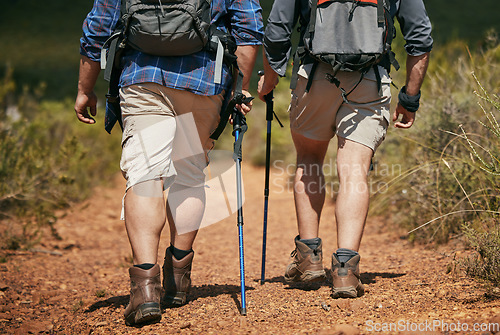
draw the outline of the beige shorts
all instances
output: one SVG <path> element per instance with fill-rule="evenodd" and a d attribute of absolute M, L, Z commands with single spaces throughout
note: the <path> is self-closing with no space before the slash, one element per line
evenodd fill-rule
<path fill-rule="evenodd" d="M 382 96 L 379 95 L 374 69 L 370 70 L 354 90 L 347 97 L 349 103 L 345 103 L 341 95 L 340 89 L 325 78 L 326 74 L 332 72 L 331 66 L 320 62 L 315 72 L 312 85 L 309 94 L 305 92 L 311 65 L 301 66 L 296 89 L 292 91 L 292 96 L 289 109 L 290 117 L 290 124 L 292 131 L 308 138 L 320 141 L 329 141 L 335 134 L 339 136 L 364 145 L 375 151 L 384 139 L 389 125 L 390 115 L 390 101 L 391 97 L 390 88 L 391 80 L 385 69 L 379 67 L 382 87 Z M 347 93 L 357 84 L 360 78 L 360 74 L 356 72 L 338 72 L 337 77 L 340 81 L 340 85 Z"/>
<path fill-rule="evenodd" d="M 207 154 L 213 147 L 214 141 L 209 138 L 218 125 L 220 118 L 220 111 L 223 100 L 223 95 L 211 96 L 202 96 L 187 91 L 172 89 L 153 83 L 144 83 L 128 86 L 120 89 L 120 97 L 124 129 L 122 139 L 122 154 L 120 165 L 123 174 L 127 181 L 127 189 L 143 181 L 163 179 L 165 189 L 174 183 L 185 186 L 198 186 L 203 185 L 205 178 L 203 171 L 209 162 Z"/>

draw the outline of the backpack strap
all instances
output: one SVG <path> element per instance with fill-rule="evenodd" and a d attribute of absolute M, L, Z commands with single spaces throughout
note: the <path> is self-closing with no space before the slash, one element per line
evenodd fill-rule
<path fill-rule="evenodd" d="M 342 97 L 345 103 L 348 105 L 349 101 L 346 97 L 353 92 L 359 85 L 362 81 L 365 75 L 369 70 L 363 71 L 359 71 L 360 73 L 360 78 L 350 91 L 348 92 L 342 87 L 340 85 L 340 81 L 336 76 L 340 68 L 340 63 L 339 63 L 334 67 L 333 68 L 333 74 L 327 73 L 325 77 L 330 83 L 335 84 L 336 87 L 339 88 Z"/>
<path fill-rule="evenodd" d="M 310 37 L 314 32 L 315 28 L 316 16 L 318 0 L 312 0 L 310 12 L 310 19 L 309 21 L 303 37 L 294 55 L 292 73 L 290 84 L 290 87 L 293 91 L 296 87 L 298 79 L 298 72 L 301 60 L 306 56 L 307 52 L 305 47 L 302 41 L 310 39 Z M 309 79 L 307 89 L 306 87 L 306 92 L 308 92 L 313 82 L 309 83 L 313 79 Z M 315 65 L 311 71 L 310 78 L 314 75 Z M 314 64 L 316 64 L 317 61 L 315 59 Z"/>
<path fill-rule="evenodd" d="M 377 65 L 373 66 L 373 67 L 376 79 L 378 92 L 378 93 L 381 98 L 383 93 L 382 90 L 381 76 Z"/>
<path fill-rule="evenodd" d="M 223 104 L 220 115 L 220 121 L 217 127 L 210 137 L 212 139 L 217 140 L 220 136 L 224 130 L 231 114 L 232 114 L 236 104 L 240 104 L 245 101 L 245 97 L 242 92 L 243 74 L 235 62 L 233 65 L 233 75 L 236 71 L 238 73 L 233 76 L 234 83 L 233 96 L 229 101 L 228 97 L 231 93 L 231 91 L 226 93 L 225 101 L 228 102 Z"/>
<path fill-rule="evenodd" d="M 101 50 L 101 67 L 104 71 L 104 79 L 109 82 L 108 91 L 106 95 L 106 111 L 104 125 L 105 130 L 110 133 L 117 121 L 123 131 L 123 126 L 121 116 L 119 93 L 119 81 L 122 70 L 120 66 L 120 58 L 125 46 L 122 42 L 123 38 L 122 30 L 116 32 L 106 41 Z"/>
<path fill-rule="evenodd" d="M 305 91 L 307 93 L 309 93 L 310 89 L 312 85 L 314 75 L 316 71 L 317 67 L 319 63 L 317 60 L 315 60 L 312 66 L 311 70 L 309 74 L 307 83 Z"/>
<path fill-rule="evenodd" d="M 314 33 L 315 28 L 316 16 L 317 10 L 318 0 L 312 0 L 311 6 L 310 19 L 308 28 L 306 32 L 307 35 L 304 37 L 309 38 L 312 33 Z"/>
<path fill-rule="evenodd" d="M 384 0 L 377 0 L 377 21 L 379 26 L 383 26 L 384 24 L 385 19 L 384 8 Z"/>
<path fill-rule="evenodd" d="M 292 73 L 290 83 L 290 89 L 293 90 L 295 89 L 297 84 L 298 78 L 298 72 L 301 60 L 304 56 L 305 54 L 305 50 L 304 46 L 299 46 L 296 51 L 294 55 L 293 62 Z"/>
<path fill-rule="evenodd" d="M 221 41 L 220 41 L 219 37 L 214 35 L 211 39 L 212 42 L 217 44 L 216 55 L 215 67 L 214 72 L 214 83 L 217 84 L 221 84 L 222 79 L 222 69 L 224 52 L 224 48 Z"/>
<path fill-rule="evenodd" d="M 110 134 L 117 121 L 120 126 L 121 130 L 123 131 L 123 125 L 122 121 L 120 104 L 119 93 L 119 82 L 121 71 L 117 70 L 112 71 L 110 76 L 108 92 L 105 96 L 106 96 L 106 110 L 104 123 L 104 127 L 106 131 Z"/>
<path fill-rule="evenodd" d="M 209 138 L 217 140 L 224 130 L 228 120 L 236 104 L 244 103 L 246 97 L 242 94 L 243 74 L 237 65 L 237 58 L 235 54 L 237 47 L 234 37 L 229 33 L 224 32 L 218 29 L 214 26 L 210 26 L 210 32 L 211 38 L 206 46 L 207 50 L 216 52 L 215 79 L 221 81 L 222 65 L 224 62 L 232 71 L 233 85 L 230 91 L 226 92 L 220 115 L 220 121 L 216 129 Z M 233 97 L 230 99 L 231 93 L 233 93 Z"/>
<path fill-rule="evenodd" d="M 104 78 L 106 81 L 110 81 L 111 74 L 112 70 L 115 66 L 115 63 L 118 43 L 121 35 L 121 31 L 114 33 L 104 44 L 101 50 L 101 70 L 104 70 Z"/>
<path fill-rule="evenodd" d="M 123 131 L 119 94 L 119 82 L 122 70 L 120 62 L 122 54 L 126 48 L 126 38 L 125 34 L 131 17 L 126 12 L 126 1 L 122 0 L 120 9 L 121 17 L 119 24 L 111 36 L 104 44 L 101 50 L 101 67 L 104 71 L 104 79 L 109 82 L 107 95 L 105 95 L 106 99 L 106 110 L 104 122 L 104 127 L 107 132 L 110 133 L 117 121 Z"/>

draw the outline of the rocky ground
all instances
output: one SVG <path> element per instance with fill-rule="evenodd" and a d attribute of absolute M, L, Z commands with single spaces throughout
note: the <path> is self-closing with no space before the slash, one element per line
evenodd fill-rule
<path fill-rule="evenodd" d="M 454 259 L 464 252 L 459 246 L 448 245 L 443 247 L 413 246 L 381 218 L 369 217 L 360 252 L 362 279 L 367 289 L 366 295 L 357 299 L 331 299 L 328 281 L 314 286 L 289 286 L 284 283 L 283 276 L 296 232 L 293 196 L 290 192 L 272 192 L 270 196 L 266 281 L 260 285 L 264 169 L 244 165 L 243 170 L 246 192 L 244 237 L 245 243 L 247 316 L 239 315 L 240 295 L 238 239 L 235 215 L 201 230 L 194 246 L 193 286 L 189 303 L 183 307 L 165 310 L 161 322 L 139 328 L 125 326 L 122 314 L 129 298 L 128 268 L 131 264 L 131 253 L 123 223 L 119 218 L 124 185 L 120 175 L 112 188 L 98 188 L 91 199 L 70 209 L 58 220 L 56 227 L 63 240 L 47 239 L 35 249 L 22 252 L 3 252 L 6 262 L 0 264 L 0 334 L 245 334 L 357 334 L 430 333 L 491 334 L 499 331 L 500 317 L 500 301 L 497 292 L 467 278 L 455 267 Z M 330 255 L 336 248 L 333 202 L 327 201 L 322 220 L 321 233 L 324 255 Z M 169 235 L 167 229 L 161 239 L 161 254 L 168 245 Z M 330 256 L 324 259 L 324 268 L 330 268 Z"/>

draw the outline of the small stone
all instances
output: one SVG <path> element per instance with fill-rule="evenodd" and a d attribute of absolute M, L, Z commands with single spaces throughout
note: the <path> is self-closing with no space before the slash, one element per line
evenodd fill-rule
<path fill-rule="evenodd" d="M 187 329 L 191 327 L 191 324 L 192 323 L 188 322 L 183 324 L 180 326 L 180 329 Z"/>

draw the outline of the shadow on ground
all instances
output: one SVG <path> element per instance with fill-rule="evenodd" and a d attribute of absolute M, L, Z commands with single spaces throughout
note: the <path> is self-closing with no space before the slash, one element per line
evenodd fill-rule
<path fill-rule="evenodd" d="M 406 275 L 406 273 L 396 273 L 376 272 L 369 272 L 367 273 L 361 273 L 361 279 L 362 283 L 367 284 L 371 284 L 376 283 L 376 278 L 381 278 L 388 279 L 401 277 Z"/>
<path fill-rule="evenodd" d="M 87 308 L 84 312 L 85 313 L 91 313 L 102 308 L 108 307 L 112 307 L 116 309 L 121 308 L 125 308 L 125 307 L 128 303 L 129 299 L 129 295 L 124 295 L 126 296 L 116 296 L 108 298 L 108 299 L 96 302 Z"/>
<path fill-rule="evenodd" d="M 228 294 L 232 296 L 235 296 L 241 292 L 241 287 L 238 285 L 225 285 L 211 284 L 209 285 L 193 286 L 189 295 L 188 298 L 189 301 L 193 301 L 201 298 L 212 297 L 216 297 L 220 295 Z M 253 290 L 255 289 L 252 287 L 245 286 L 246 291 Z"/>

